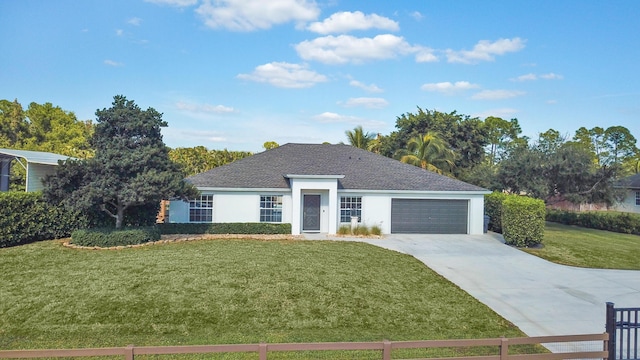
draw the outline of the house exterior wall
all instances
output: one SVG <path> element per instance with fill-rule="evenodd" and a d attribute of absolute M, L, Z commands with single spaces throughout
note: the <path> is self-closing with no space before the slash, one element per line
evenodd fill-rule
<path fill-rule="evenodd" d="M 292 223 L 292 234 L 302 234 L 303 198 L 304 194 L 319 194 L 321 198 L 321 233 L 335 234 L 340 224 L 340 197 L 345 196 L 358 196 L 362 198 L 362 224 L 368 226 L 379 226 L 383 234 L 389 234 L 391 230 L 391 203 L 393 198 L 414 199 L 437 199 L 468 200 L 468 234 L 482 234 L 484 225 L 484 194 L 428 192 L 387 192 L 379 191 L 375 192 L 363 190 L 355 191 L 337 191 L 337 179 L 292 179 L 292 191 L 223 191 L 203 192 L 203 194 L 214 194 L 214 201 L 213 223 L 230 222 L 260 222 L 260 195 L 283 195 L 282 223 Z M 189 222 L 189 203 L 181 201 L 171 201 L 170 208 L 169 222 Z"/>
<path fill-rule="evenodd" d="M 618 211 L 636 213 L 640 213 L 640 205 L 636 205 L 636 192 L 640 192 L 640 188 L 639 190 L 631 189 L 626 190 L 626 191 L 624 200 L 614 206 L 614 209 Z"/>
<path fill-rule="evenodd" d="M 278 195 L 282 196 L 282 223 L 291 223 L 291 192 L 286 191 L 253 191 L 249 192 L 239 191 L 227 192 L 229 191 L 202 191 L 202 195 L 213 195 L 213 223 L 246 222 L 260 222 L 260 197 L 264 195 Z M 168 222 L 179 223 L 189 223 L 189 202 L 176 200 L 170 202 L 169 218 Z"/>
<path fill-rule="evenodd" d="M 185 201 L 175 200 L 171 200 L 169 206 L 169 215 L 165 222 L 176 223 L 189 223 L 189 203 Z"/>

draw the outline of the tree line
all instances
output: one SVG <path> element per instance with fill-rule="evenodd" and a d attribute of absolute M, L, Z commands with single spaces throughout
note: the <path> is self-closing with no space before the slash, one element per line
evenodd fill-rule
<path fill-rule="evenodd" d="M 79 120 L 73 112 L 67 111 L 50 103 L 39 104 L 35 102 L 31 102 L 26 109 L 17 101 L 0 100 L 0 148 L 49 152 L 60 154 L 79 159 L 89 159 L 95 156 L 95 145 L 91 143 L 97 124 L 90 120 Z M 249 151 L 209 150 L 202 145 L 190 148 L 177 148 L 169 149 L 169 158 L 180 166 L 185 176 L 197 174 L 251 155 Z M 25 170 L 20 166 L 12 166 L 10 185 L 10 191 L 24 191 L 25 183 Z"/>
<path fill-rule="evenodd" d="M 345 133 L 348 141 L 351 145 L 468 182 L 492 190 L 526 194 L 549 202 L 568 201 L 575 204 L 586 203 L 600 203 L 611 205 L 620 200 L 622 194 L 614 183 L 620 178 L 640 171 L 640 152 L 636 145 L 636 139 L 627 128 L 620 126 L 586 128 L 580 127 L 572 137 L 560 134 L 557 130 L 550 129 L 533 139 L 524 136 L 517 119 L 506 120 L 498 117 L 488 117 L 484 120 L 455 112 L 446 113 L 418 108 L 417 112 L 403 114 L 396 119 L 396 130 L 387 135 L 366 132 L 359 126 Z"/>
<path fill-rule="evenodd" d="M 453 111 L 448 113 L 418 107 L 417 111 L 403 114 L 396 118 L 395 130 L 388 134 L 377 134 L 364 131 L 361 126 L 345 132 L 348 144 L 493 190 L 525 193 L 549 202 L 566 200 L 575 203 L 589 202 L 611 204 L 618 200 L 620 195 L 613 184 L 617 179 L 640 171 L 640 156 L 635 137 L 623 126 L 580 128 L 571 136 L 551 129 L 532 139 L 522 135 L 522 130 L 517 118 L 507 120 L 497 117 L 488 117 L 483 120 Z M 81 159 L 94 158 L 96 147 L 90 142 L 97 125 L 89 120 L 78 120 L 74 113 L 48 103 L 40 104 L 32 102 L 25 110 L 18 101 L 0 100 L 0 148 L 7 148 L 53 152 Z M 202 145 L 188 148 L 168 148 L 169 159 L 178 165 L 184 176 L 200 173 L 251 155 L 251 152 L 208 149 Z M 12 175 L 12 190 L 24 190 L 24 170 L 15 165 Z M 279 146 L 274 141 L 266 141 L 263 146 L 266 150 Z"/>

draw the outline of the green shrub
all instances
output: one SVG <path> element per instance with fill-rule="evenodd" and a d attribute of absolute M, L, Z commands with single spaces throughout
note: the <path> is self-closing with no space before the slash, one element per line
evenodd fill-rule
<path fill-rule="evenodd" d="M 43 200 L 42 192 L 5 192 L 0 194 L 0 247 L 13 246 L 37 241 L 68 237 L 72 231 L 87 226 L 87 219 L 80 214 L 66 210 L 63 206 L 52 206 Z"/>
<path fill-rule="evenodd" d="M 502 204 L 505 199 L 510 196 L 515 196 L 513 195 L 508 195 L 504 193 L 500 192 L 493 192 L 493 193 L 485 195 L 484 200 L 484 204 L 485 214 L 489 216 L 489 220 L 488 229 L 494 232 L 502 233 Z"/>
<path fill-rule="evenodd" d="M 291 234 L 291 224 L 255 223 L 164 223 L 158 224 L 161 234 Z"/>
<path fill-rule="evenodd" d="M 370 230 L 371 234 L 374 235 L 378 236 L 382 235 L 382 231 L 381 227 L 377 225 L 373 225 Z"/>
<path fill-rule="evenodd" d="M 71 243 L 78 246 L 97 247 L 108 247 L 134 245 L 154 241 L 160 240 L 161 236 L 160 230 L 155 225 L 150 227 L 128 228 L 117 230 L 113 228 L 99 228 L 78 230 L 73 232 Z"/>
<path fill-rule="evenodd" d="M 509 196 L 502 202 L 502 225 L 504 238 L 507 244 L 522 247 L 531 247 L 542 243 L 544 235 L 546 211 L 544 201 L 523 196 Z"/>
<path fill-rule="evenodd" d="M 568 225 L 574 225 L 583 227 L 622 233 L 633 234 L 640 235 L 640 214 L 617 212 L 597 211 L 583 212 L 579 212 L 563 210 L 548 209 L 546 216 L 547 221 L 556 222 Z"/>
<path fill-rule="evenodd" d="M 577 219 L 578 217 L 576 212 L 561 210 L 551 209 L 547 209 L 546 216 L 547 221 L 555 222 L 567 225 L 575 225 L 578 223 Z"/>

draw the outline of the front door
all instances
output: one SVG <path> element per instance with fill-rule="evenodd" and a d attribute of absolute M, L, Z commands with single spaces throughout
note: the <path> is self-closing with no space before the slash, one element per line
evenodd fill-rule
<path fill-rule="evenodd" d="M 305 194 L 303 197 L 303 222 L 302 231 L 320 231 L 320 200 L 321 196 L 317 195 Z"/>

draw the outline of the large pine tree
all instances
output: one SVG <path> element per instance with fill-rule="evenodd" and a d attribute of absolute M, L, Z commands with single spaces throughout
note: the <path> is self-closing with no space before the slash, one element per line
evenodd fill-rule
<path fill-rule="evenodd" d="M 46 185 L 45 194 L 49 199 L 62 201 L 76 210 L 94 210 L 98 209 L 114 219 L 116 228 L 121 228 L 125 220 L 126 211 L 130 208 L 158 204 L 161 200 L 179 197 L 191 197 L 197 195 L 197 190 L 183 181 L 183 174 L 169 158 L 168 153 L 169 149 L 163 142 L 160 128 L 168 126 L 160 113 L 151 107 L 144 111 L 132 101 L 120 95 L 115 97 L 111 107 L 96 111 L 97 121 L 91 143 L 96 152 L 92 159 L 73 161 L 59 166 L 55 176 L 48 177 L 45 181 Z M 155 218 L 155 214 L 147 214 L 150 219 Z"/>

